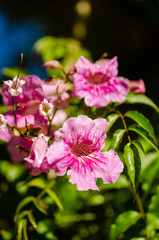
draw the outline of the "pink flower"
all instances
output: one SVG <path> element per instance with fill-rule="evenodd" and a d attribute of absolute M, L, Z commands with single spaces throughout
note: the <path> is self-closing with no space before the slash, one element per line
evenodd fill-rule
<path fill-rule="evenodd" d="M 4 85 L 5 83 L 8 87 L 8 91 L 11 95 L 12 96 L 20 96 L 18 95 L 22 93 L 22 87 L 25 83 L 25 80 L 20 80 L 16 75 L 13 79 L 13 80 L 4 81 Z"/>
<path fill-rule="evenodd" d="M 137 81 L 129 81 L 129 91 L 135 93 L 140 93 L 144 94 L 146 91 L 146 89 L 144 81 L 141 79 Z"/>
<path fill-rule="evenodd" d="M 63 175 L 67 172 L 67 174 L 71 176 L 69 181 L 73 184 L 77 184 L 77 189 L 79 190 L 98 189 L 96 182 L 97 178 L 102 178 L 104 183 L 112 183 L 118 180 L 119 175 L 123 170 L 123 164 L 120 160 L 116 153 L 112 150 L 105 152 L 100 152 L 100 149 L 104 147 L 106 135 L 105 132 L 108 126 L 108 124 L 105 119 L 101 118 L 94 120 L 91 119 L 86 116 L 82 115 L 76 118 L 70 118 L 64 123 L 62 128 L 58 132 L 56 139 L 60 139 L 54 142 L 50 147 L 47 153 L 47 157 L 50 167 L 54 169 L 57 175 Z M 66 170 L 71 167 L 68 171 Z"/>
<path fill-rule="evenodd" d="M 117 56 L 111 59 L 99 64 L 98 62 L 94 64 L 85 58 L 81 56 L 75 65 L 77 71 L 72 77 L 73 82 L 74 86 L 73 93 L 75 97 L 81 98 L 85 98 L 85 102 L 87 106 L 103 107 L 107 105 L 112 102 L 123 102 L 129 90 L 128 84 L 128 80 L 122 77 L 117 77 L 118 71 L 117 66 L 118 68 Z"/>
<path fill-rule="evenodd" d="M 50 97 L 51 96 L 56 94 L 58 85 L 61 83 L 65 82 L 64 81 L 55 77 L 53 77 L 44 81 L 42 81 L 42 88 L 45 95 Z"/>
<path fill-rule="evenodd" d="M 43 134 L 39 134 L 37 138 L 34 141 L 31 147 L 30 153 L 29 157 L 23 159 L 26 161 L 30 164 L 31 171 L 29 172 L 33 175 L 37 175 L 41 173 L 42 171 L 47 172 L 49 171 L 49 168 L 46 157 L 47 147 L 48 147 L 47 144 L 48 138 Z"/>
<path fill-rule="evenodd" d="M 24 139 L 23 137 L 17 136 L 13 136 L 10 141 L 7 147 L 12 162 L 19 162 L 23 160 L 24 158 L 28 156 L 28 155 L 27 151 L 31 151 L 30 150 L 32 143 L 33 142 L 29 139 Z"/>
<path fill-rule="evenodd" d="M 18 111 L 26 115 L 33 114 L 35 114 L 38 109 L 39 105 L 43 99 L 44 98 L 44 94 L 42 88 L 42 80 L 36 76 L 32 75 L 28 75 L 30 76 L 24 77 L 21 79 L 25 81 L 25 82 L 24 86 L 22 88 L 22 92 L 19 96 L 15 96 L 14 100 L 16 105 L 19 103 L 24 107 Z M 5 105 L 12 106 L 12 99 L 11 97 L 9 93 L 8 95 L 8 86 L 6 85 L 4 85 L 2 90 L 2 94 L 3 102 Z"/>

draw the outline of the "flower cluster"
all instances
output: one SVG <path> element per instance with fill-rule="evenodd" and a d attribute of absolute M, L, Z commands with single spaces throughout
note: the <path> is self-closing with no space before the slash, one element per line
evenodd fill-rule
<path fill-rule="evenodd" d="M 113 183 L 118 180 L 119 175 L 123 170 L 123 164 L 115 151 L 111 150 L 104 152 L 100 150 L 105 146 L 106 131 L 108 124 L 104 118 L 98 118 L 94 120 L 84 115 L 68 118 L 68 111 L 65 111 L 73 97 L 84 98 L 86 106 L 104 107 L 113 102 L 123 102 L 128 92 L 133 91 L 137 93 L 146 91 L 142 80 L 131 82 L 127 79 L 117 76 L 118 72 L 118 66 L 117 57 L 110 59 L 101 59 L 93 63 L 81 56 L 76 64 L 70 67 L 68 74 L 63 70 L 61 64 L 55 60 L 47 62 L 42 66 L 56 70 L 62 69 L 63 76 L 59 79 L 53 76 L 45 80 L 41 80 L 39 77 L 32 75 L 20 78 L 16 75 L 12 80 L 4 81 L 2 92 L 3 103 L 12 109 L 4 113 L 4 115 L 0 114 L 0 138 L 4 141 L 8 142 L 8 150 L 11 156 L 11 160 L 15 162 L 25 160 L 25 168 L 29 168 L 32 175 L 37 175 L 43 172 L 49 172 L 50 169 L 54 169 L 57 175 L 63 175 L 67 172 L 70 177 L 69 181 L 77 186 L 78 190 L 98 189 L 96 182 L 97 178 L 102 178 L 104 183 Z"/>

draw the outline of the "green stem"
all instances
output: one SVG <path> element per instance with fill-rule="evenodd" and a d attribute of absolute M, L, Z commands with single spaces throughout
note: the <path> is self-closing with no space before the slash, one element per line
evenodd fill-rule
<path fill-rule="evenodd" d="M 124 127 L 127 134 L 128 139 L 129 143 L 131 143 L 131 139 L 129 135 L 128 129 L 123 115 L 120 111 L 115 109 L 115 110 L 119 115 L 122 121 Z"/>
<path fill-rule="evenodd" d="M 58 101 L 55 107 L 55 109 L 53 115 L 51 119 L 48 117 L 49 125 L 48 132 L 48 136 L 50 136 L 51 128 L 53 119 L 57 110 L 59 106 L 60 101 Z"/>
<path fill-rule="evenodd" d="M 51 181 L 49 185 L 38 194 L 40 195 L 37 195 L 36 200 L 38 201 L 43 197 L 41 196 L 45 195 L 47 189 L 49 189 L 54 185 L 54 181 Z"/>
<path fill-rule="evenodd" d="M 145 219 L 146 216 L 144 211 L 142 202 L 140 197 L 138 193 L 136 194 L 136 198 L 135 198 L 140 212 L 143 219 Z"/>
<path fill-rule="evenodd" d="M 14 114 L 15 124 L 16 128 L 17 127 L 17 123 L 16 112 L 16 108 L 14 100 L 14 96 L 12 96 L 12 101 Z"/>
<path fill-rule="evenodd" d="M 24 240 L 29 240 L 27 234 L 27 220 L 25 218 L 23 229 Z"/>
<path fill-rule="evenodd" d="M 15 129 L 19 132 L 20 136 L 23 136 L 22 132 L 20 130 L 17 125 L 17 119 L 16 115 L 17 109 L 15 105 L 14 98 L 14 96 L 12 96 L 12 101 L 14 114 L 15 124 Z"/>

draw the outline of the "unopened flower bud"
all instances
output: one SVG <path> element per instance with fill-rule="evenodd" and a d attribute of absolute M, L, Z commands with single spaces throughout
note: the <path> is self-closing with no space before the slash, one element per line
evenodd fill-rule
<path fill-rule="evenodd" d="M 39 106 L 40 115 L 44 116 L 45 117 L 50 117 L 51 118 L 53 116 L 54 106 L 52 103 L 48 102 L 47 98 L 46 100 L 45 98 Z"/>
<path fill-rule="evenodd" d="M 137 81 L 129 81 L 129 91 L 135 93 L 140 93 L 144 94 L 146 91 L 146 89 L 144 81 L 141 79 Z"/>
<path fill-rule="evenodd" d="M 6 126 L 8 122 L 6 118 L 3 114 L 0 114 L 0 130 L 5 131 L 6 130 Z"/>
<path fill-rule="evenodd" d="M 55 60 L 50 60 L 52 61 L 48 61 L 43 64 L 44 67 L 46 67 L 50 69 L 57 70 L 61 68 L 61 65 L 59 61 Z"/>
<path fill-rule="evenodd" d="M 70 65 L 68 72 L 68 74 L 72 75 L 76 73 L 76 69 L 75 65 L 71 64 L 73 65 Z"/>
<path fill-rule="evenodd" d="M 57 88 L 57 94 L 60 98 L 62 101 L 66 101 L 70 96 L 68 92 L 67 92 L 69 89 L 69 85 L 65 83 L 60 83 Z"/>
<path fill-rule="evenodd" d="M 67 91 L 68 88 L 66 84 L 64 83 L 60 83 L 57 88 L 57 94 L 60 95 L 64 92 Z"/>

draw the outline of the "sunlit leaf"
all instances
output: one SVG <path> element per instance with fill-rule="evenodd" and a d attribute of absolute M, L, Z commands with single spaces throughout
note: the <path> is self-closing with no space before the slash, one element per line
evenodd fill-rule
<path fill-rule="evenodd" d="M 124 232 L 133 225 L 141 218 L 141 214 L 139 212 L 130 210 L 130 211 L 125 212 L 119 215 L 115 221 L 115 222 L 116 223 L 112 224 L 110 234 L 110 240 L 113 240 L 120 239 L 118 238 L 120 234 Z"/>
<path fill-rule="evenodd" d="M 128 172 L 129 177 L 131 181 L 135 191 L 136 192 L 138 184 L 140 174 L 141 166 L 141 162 L 139 154 L 137 148 L 132 144 L 129 143 L 125 146 L 124 151 L 124 157 Z"/>
<path fill-rule="evenodd" d="M 110 149 L 116 150 L 120 144 L 124 135 L 125 131 L 125 129 L 118 129 L 114 134 L 112 139 L 111 142 Z"/>
<path fill-rule="evenodd" d="M 148 213 L 146 214 L 148 223 L 151 223 L 149 224 L 153 225 L 154 228 L 159 230 L 159 212 L 151 212 L 153 213 Z"/>
<path fill-rule="evenodd" d="M 4 114 L 6 112 L 11 108 L 5 105 L 1 105 L 0 108 L 0 114 Z"/>
<path fill-rule="evenodd" d="M 105 201 L 105 197 L 99 194 L 97 194 L 93 196 L 89 199 L 89 204 L 94 206 L 103 204 Z"/>
<path fill-rule="evenodd" d="M 46 184 L 44 180 L 39 177 L 37 178 L 35 178 L 31 180 L 31 181 L 26 183 L 27 186 L 32 187 L 37 187 L 43 189 L 46 187 Z"/>
<path fill-rule="evenodd" d="M 153 108 L 158 112 L 159 112 L 159 109 L 157 105 L 149 98 L 145 95 L 143 94 L 137 94 L 129 93 L 126 97 L 126 99 L 124 103 L 135 104 L 142 104 L 147 105 Z"/>
<path fill-rule="evenodd" d="M 109 115 L 106 119 L 109 124 L 109 125 L 106 131 L 108 133 L 111 128 L 116 121 L 119 117 L 120 116 L 116 113 L 113 113 Z"/>
<path fill-rule="evenodd" d="M 13 67 L 11 68 L 3 68 L 2 71 L 3 75 L 4 75 L 12 79 L 17 75 L 19 71 L 19 67 Z M 24 76 L 26 76 L 30 73 L 26 70 L 22 69 L 21 70 L 19 77 L 20 78 Z"/>
<path fill-rule="evenodd" d="M 40 221 L 38 221 L 37 226 L 37 231 L 41 234 L 43 234 L 49 230 L 49 220 L 48 219 L 44 219 Z"/>
<path fill-rule="evenodd" d="M 150 132 L 148 132 L 142 127 L 138 125 L 134 124 L 132 126 L 131 124 L 128 128 L 128 130 L 136 132 L 138 134 L 144 138 L 158 153 L 158 149 L 154 140 L 149 133 Z"/>
<path fill-rule="evenodd" d="M 23 168 L 21 164 L 16 163 L 16 164 L 11 163 L 7 161 L 1 160 L 0 163 L 0 173 L 10 182 L 14 182 L 16 180 L 21 176 L 23 172 Z"/>

